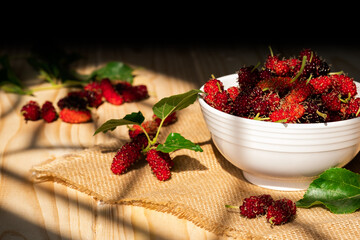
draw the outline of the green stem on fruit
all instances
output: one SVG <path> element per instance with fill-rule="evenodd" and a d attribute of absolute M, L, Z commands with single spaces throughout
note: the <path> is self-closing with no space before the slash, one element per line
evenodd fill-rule
<path fill-rule="evenodd" d="M 271 57 L 275 56 L 273 54 L 273 52 L 271 46 L 269 44 L 268 49 L 269 47 Z"/>
<path fill-rule="evenodd" d="M 281 119 L 274 122 L 278 123 L 286 123 L 287 121 L 287 119 Z"/>
<path fill-rule="evenodd" d="M 219 82 L 216 82 L 216 83 L 218 87 L 219 92 L 222 92 L 222 90 Z"/>
<path fill-rule="evenodd" d="M 42 87 L 37 87 L 31 88 L 29 89 L 33 92 L 42 91 L 55 89 L 59 89 L 65 86 L 62 85 L 64 84 L 57 84 L 55 85 L 48 86 Z"/>
<path fill-rule="evenodd" d="M 261 121 L 270 120 L 270 118 L 268 117 L 263 117 L 265 118 L 259 117 L 260 113 L 257 113 L 255 117 L 252 119 L 255 120 Z"/>
<path fill-rule="evenodd" d="M 216 82 L 217 86 L 219 91 L 222 92 L 222 90 L 219 82 Z M 215 74 L 211 74 L 211 78 L 214 79 L 215 79 L 217 78 L 213 75 Z"/>
<path fill-rule="evenodd" d="M 311 64 L 312 58 L 313 60 L 313 56 L 314 54 L 312 50 L 311 53 L 309 61 Z"/>
<path fill-rule="evenodd" d="M 149 139 L 149 144 L 147 148 L 146 149 L 150 150 L 150 148 L 151 146 L 156 144 L 158 136 L 160 132 L 160 130 L 167 116 L 165 116 L 161 121 L 159 125 L 158 129 L 155 136 L 151 142 Z"/>
<path fill-rule="evenodd" d="M 239 206 L 229 205 L 225 205 L 226 208 L 239 208 Z"/>
<path fill-rule="evenodd" d="M 351 97 L 351 93 L 348 93 L 348 97 L 346 99 L 342 99 L 341 96 L 341 94 L 338 95 L 339 100 L 343 103 L 348 103 L 350 101 Z"/>
<path fill-rule="evenodd" d="M 313 76 L 312 73 L 311 73 L 309 77 L 306 81 L 306 85 L 309 83 Z"/>
<path fill-rule="evenodd" d="M 145 149 L 149 147 L 151 146 L 149 146 L 151 141 L 150 137 L 144 127 L 140 124 L 141 125 L 137 125 L 140 126 L 140 127 L 142 131 L 145 135 L 146 136 L 148 141 L 148 145 Z M 133 128 L 128 125 L 127 124 L 127 128 L 130 130 L 134 130 L 134 128 Z"/>
<path fill-rule="evenodd" d="M 342 71 L 338 71 L 340 72 L 331 72 L 327 74 L 331 76 L 332 75 L 339 75 L 345 73 Z"/>
<path fill-rule="evenodd" d="M 357 111 L 355 116 L 358 117 L 358 116 L 360 112 L 360 106 L 359 109 Z"/>
<path fill-rule="evenodd" d="M 272 217 L 268 220 L 272 227 L 274 224 L 273 219 L 274 221 L 275 217 Z"/>
<path fill-rule="evenodd" d="M 147 152 L 153 149 L 156 149 L 156 146 L 154 146 L 149 143 L 147 147 L 142 150 L 142 153 L 146 154 Z"/>
<path fill-rule="evenodd" d="M 57 80 L 50 77 L 50 76 L 46 71 L 42 70 L 40 70 L 40 73 L 39 78 L 42 78 L 47 81 L 53 85 L 56 85 Z"/>
<path fill-rule="evenodd" d="M 323 113 L 318 110 L 317 109 L 316 113 L 325 120 L 327 119 L 327 114 Z"/>
<path fill-rule="evenodd" d="M 250 72 L 252 72 L 256 69 L 258 68 L 256 67 L 259 67 L 261 63 L 260 60 L 253 68 Z"/>
<path fill-rule="evenodd" d="M 69 87 L 75 87 L 81 85 L 83 85 L 82 84 L 76 81 L 66 81 L 65 83 L 59 84 L 55 84 L 51 83 L 51 86 L 37 87 L 31 88 L 29 89 L 32 93 L 33 92 L 48 90 L 59 89 Z"/>
<path fill-rule="evenodd" d="M 292 83 L 297 80 L 302 73 L 304 69 L 306 64 L 307 56 L 303 56 L 302 63 L 299 71 L 296 75 L 290 82 L 291 83 Z"/>
<path fill-rule="evenodd" d="M 144 126 L 139 125 L 142 130 L 147 138 L 148 142 L 148 144 L 146 148 L 144 149 L 143 150 L 144 153 L 148 152 L 151 148 L 153 144 L 147 132 L 143 127 Z"/>

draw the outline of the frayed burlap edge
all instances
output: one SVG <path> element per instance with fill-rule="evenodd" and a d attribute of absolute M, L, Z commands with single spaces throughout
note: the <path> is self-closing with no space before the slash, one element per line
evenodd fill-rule
<path fill-rule="evenodd" d="M 239 231 L 232 228 L 221 225 L 210 220 L 200 213 L 189 207 L 183 204 L 171 202 L 156 202 L 145 199 L 121 199 L 116 201 L 104 199 L 103 197 L 95 192 L 88 189 L 61 177 L 55 176 L 49 172 L 45 171 L 37 170 L 38 166 L 31 169 L 32 175 L 32 179 L 34 183 L 39 183 L 49 181 L 55 182 L 71 188 L 91 196 L 97 201 L 101 201 L 106 204 L 119 204 L 142 207 L 148 209 L 153 210 L 164 213 L 170 214 L 180 219 L 184 219 L 191 222 L 197 226 L 210 232 L 218 236 L 223 237 L 235 239 L 264 239 L 261 237 L 257 237 L 252 235 L 247 232 Z"/>

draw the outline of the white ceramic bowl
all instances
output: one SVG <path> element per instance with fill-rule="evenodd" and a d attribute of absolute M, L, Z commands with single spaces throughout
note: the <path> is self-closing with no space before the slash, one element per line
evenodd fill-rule
<path fill-rule="evenodd" d="M 222 112 L 211 107 L 200 96 L 199 101 L 203 115 L 215 145 L 224 157 L 234 165 L 242 170 L 245 179 L 254 184 L 266 188 L 289 191 L 305 190 L 318 175 L 330 167 L 342 167 L 352 160 L 360 150 L 360 118 L 356 118 L 342 121 L 324 123 L 290 124 L 259 121 L 235 116 Z M 237 74 L 217 78 L 223 82 L 225 89 L 237 85 Z M 356 83 L 359 93 L 360 91 L 360 84 Z"/>

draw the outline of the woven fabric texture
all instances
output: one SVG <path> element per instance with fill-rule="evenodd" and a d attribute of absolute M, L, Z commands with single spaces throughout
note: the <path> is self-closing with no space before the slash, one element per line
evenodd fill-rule
<path fill-rule="evenodd" d="M 213 144 L 200 110 L 199 105 L 196 101 L 193 105 L 179 112 L 177 122 L 162 129 L 159 141 L 163 142 L 169 132 L 178 132 L 188 139 L 202 146 L 204 152 L 195 152 L 188 150 L 181 150 L 171 153 L 174 163 L 171 179 L 164 182 L 157 180 L 145 160 L 139 162 L 123 175 L 114 175 L 109 168 L 116 152 L 126 140 L 126 129 L 119 130 L 109 133 L 114 141 L 86 149 L 82 151 L 60 157 L 37 166 L 32 169 L 36 181 L 53 181 L 61 183 L 90 195 L 106 203 L 126 204 L 140 206 L 172 214 L 180 218 L 186 219 L 207 230 L 219 235 L 239 239 L 359 239 L 360 211 L 352 214 L 336 215 L 321 207 L 315 207 L 308 209 L 298 209 L 295 219 L 288 224 L 273 227 L 267 222 L 265 216 L 254 219 L 248 219 L 241 217 L 238 210 L 225 208 L 225 204 L 240 205 L 243 199 L 252 195 L 269 194 L 275 199 L 286 198 L 296 201 L 302 198 L 304 191 L 290 192 L 275 191 L 258 187 L 247 182 L 244 178 L 241 171 L 226 160 L 219 152 Z M 100 113 L 105 115 L 100 117 L 100 122 L 117 115 L 105 109 L 110 106 L 105 105 Z M 151 115 L 151 106 L 141 109 L 147 117 Z M 350 169 L 360 167 L 356 158 L 350 165 Z"/>

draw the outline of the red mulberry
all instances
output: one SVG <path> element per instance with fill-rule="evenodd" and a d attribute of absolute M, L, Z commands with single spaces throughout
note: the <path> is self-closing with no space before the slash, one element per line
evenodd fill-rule
<path fill-rule="evenodd" d="M 28 103 L 24 105 L 21 109 L 21 113 L 24 117 L 24 118 L 27 122 L 28 120 L 33 121 L 39 120 L 41 117 L 41 111 L 40 107 L 38 103 L 34 101 L 29 101 Z"/>
<path fill-rule="evenodd" d="M 42 106 L 41 109 L 41 113 L 42 117 L 46 122 L 50 123 L 56 120 L 58 116 L 56 111 L 53 105 L 50 101 L 46 101 Z"/>
<path fill-rule="evenodd" d="M 129 167 L 139 160 L 141 156 L 141 152 L 138 144 L 136 144 L 132 142 L 128 142 L 123 145 L 117 153 L 113 159 L 112 166 L 111 164 L 111 169 L 114 174 L 122 174 L 126 172 Z"/>
<path fill-rule="evenodd" d="M 286 199 L 282 199 L 280 200 L 276 200 L 272 205 L 268 207 L 267 214 L 266 219 L 267 217 L 267 221 L 273 225 L 278 225 L 286 223 L 290 221 L 292 217 L 296 214 L 296 205 L 290 200 Z"/>
<path fill-rule="evenodd" d="M 146 160 L 147 160 L 153 172 L 156 176 L 158 180 L 163 181 L 168 180 L 171 176 L 171 174 L 170 170 L 173 165 L 173 161 L 171 159 L 168 153 L 165 153 L 152 149 L 147 152 L 146 156 Z"/>

